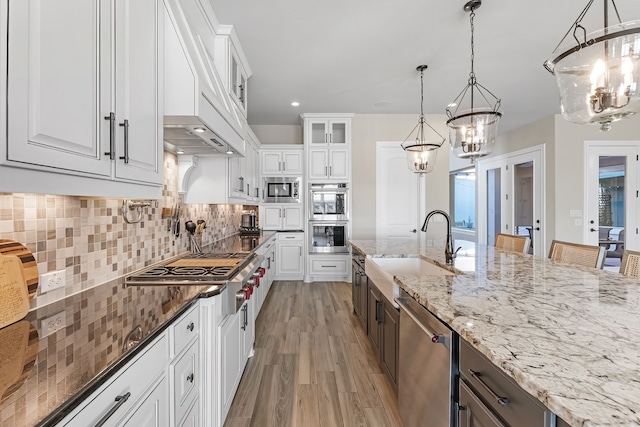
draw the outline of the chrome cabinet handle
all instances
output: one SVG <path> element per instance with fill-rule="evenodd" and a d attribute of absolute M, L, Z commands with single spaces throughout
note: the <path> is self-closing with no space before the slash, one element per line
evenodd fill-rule
<path fill-rule="evenodd" d="M 279 161 L 278 164 L 278 171 L 279 171 L 283 170 L 281 168 L 281 163 L 283 163 Z"/>
<path fill-rule="evenodd" d="M 299 256 L 302 256 L 302 247 L 299 247 Z"/>
<path fill-rule="evenodd" d="M 322 268 L 337 268 L 337 265 L 321 265 Z"/>
<path fill-rule="evenodd" d="M 332 166 L 329 166 L 329 175 L 332 175 Z"/>
<path fill-rule="evenodd" d="M 482 376 L 480 372 L 474 371 L 472 369 L 468 369 L 469 374 L 479 382 L 487 391 L 500 405 L 505 406 L 509 405 L 509 401 L 508 397 L 502 397 L 497 394 L 483 381 Z"/>
<path fill-rule="evenodd" d="M 108 117 L 104 117 L 104 119 L 109 121 L 110 123 L 109 152 L 105 152 L 104 155 L 108 155 L 111 161 L 115 159 L 115 113 L 111 112 Z"/>
<path fill-rule="evenodd" d="M 282 163 L 282 170 L 285 171 L 286 171 L 286 165 L 284 160 Z"/>
<path fill-rule="evenodd" d="M 99 427 L 103 426 L 114 413 L 127 401 L 131 394 L 130 392 L 125 393 L 127 394 L 116 396 L 115 401 L 116 403 L 111 408 L 95 425 L 95 427 Z"/>
<path fill-rule="evenodd" d="M 186 379 L 188 382 L 193 383 L 194 381 L 194 375 L 192 372 L 190 375 L 186 377 Z"/>
<path fill-rule="evenodd" d="M 187 324 L 187 329 L 192 332 L 194 330 L 194 326 L 195 326 L 193 322 L 191 322 L 188 326 Z"/>
<path fill-rule="evenodd" d="M 124 123 L 119 124 L 120 127 L 124 127 L 124 156 L 119 157 L 119 159 L 124 160 L 124 163 L 127 164 L 129 163 L 129 120 L 125 118 Z"/>
<path fill-rule="evenodd" d="M 328 168 L 329 167 L 325 166 L 325 175 L 328 175 Z"/>

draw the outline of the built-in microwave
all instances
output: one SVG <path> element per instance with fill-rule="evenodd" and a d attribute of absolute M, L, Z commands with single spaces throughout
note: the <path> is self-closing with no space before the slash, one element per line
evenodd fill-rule
<path fill-rule="evenodd" d="M 264 177 L 263 201 L 267 203 L 300 203 L 300 177 Z"/>

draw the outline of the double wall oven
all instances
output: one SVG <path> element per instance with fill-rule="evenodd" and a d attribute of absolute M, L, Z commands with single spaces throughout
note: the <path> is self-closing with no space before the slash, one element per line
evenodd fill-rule
<path fill-rule="evenodd" d="M 349 220 L 348 213 L 348 187 L 346 183 L 328 183 L 324 184 L 312 183 L 309 187 L 309 253 L 348 253 Z"/>

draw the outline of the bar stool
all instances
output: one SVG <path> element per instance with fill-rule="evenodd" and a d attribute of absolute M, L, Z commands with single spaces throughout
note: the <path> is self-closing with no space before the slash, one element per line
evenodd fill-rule
<path fill-rule="evenodd" d="M 553 240 L 550 248 L 549 258 L 554 261 L 565 263 L 581 265 L 598 269 L 602 269 L 604 264 L 606 250 L 602 247 L 598 246 L 593 246 Z"/>
<path fill-rule="evenodd" d="M 531 242 L 530 238 L 525 236 L 516 236 L 507 234 L 497 233 L 496 236 L 494 245 L 496 248 L 508 251 L 515 252 L 527 253 Z"/>

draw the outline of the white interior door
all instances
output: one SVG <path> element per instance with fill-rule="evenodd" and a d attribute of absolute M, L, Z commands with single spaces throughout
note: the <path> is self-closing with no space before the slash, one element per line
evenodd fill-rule
<path fill-rule="evenodd" d="M 419 198 L 419 188 L 418 175 L 409 171 L 406 161 L 406 155 L 399 142 L 378 142 L 376 148 L 376 228 L 377 238 L 386 239 L 394 239 L 405 238 L 417 239 L 418 232 L 420 227 L 419 220 Z"/>
<path fill-rule="evenodd" d="M 608 142 L 603 143 L 591 142 L 586 145 L 585 156 L 585 206 L 584 241 L 591 245 L 597 245 L 607 238 L 616 241 L 624 240 L 624 246 L 619 249 L 638 250 L 639 246 L 638 232 L 639 222 L 638 217 L 638 155 L 640 151 L 640 142 L 620 142 L 616 143 Z M 616 245 L 606 245 L 607 251 L 615 251 Z M 620 230 L 625 230 L 621 236 Z M 604 265 L 610 265 L 607 260 Z"/>
<path fill-rule="evenodd" d="M 537 146 L 532 148 L 489 159 L 478 161 L 478 211 L 477 218 L 478 242 L 492 246 L 495 241 L 495 234 L 500 233 L 529 236 L 531 240 L 531 246 L 530 253 L 539 256 L 545 256 L 546 248 L 544 229 L 544 146 Z"/>

